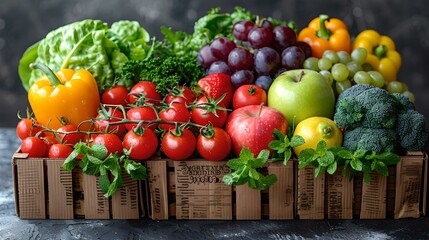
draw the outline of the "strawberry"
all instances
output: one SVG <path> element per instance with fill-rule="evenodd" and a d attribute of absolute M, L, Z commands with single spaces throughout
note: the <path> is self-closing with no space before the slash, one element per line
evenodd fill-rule
<path fill-rule="evenodd" d="M 231 77 L 229 75 L 222 73 L 215 73 L 206 76 L 206 77 L 200 79 L 197 84 L 202 90 L 205 95 L 216 100 L 221 97 L 225 94 L 224 99 L 220 103 L 227 107 L 230 105 L 234 91 L 234 88 L 231 81 Z"/>

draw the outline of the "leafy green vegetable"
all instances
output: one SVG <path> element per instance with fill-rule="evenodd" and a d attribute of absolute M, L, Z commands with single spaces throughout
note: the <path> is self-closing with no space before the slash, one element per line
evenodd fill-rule
<path fill-rule="evenodd" d="M 275 139 L 274 140 L 270 142 L 268 146 L 272 149 L 276 151 L 272 157 L 272 162 L 283 161 L 283 165 L 287 165 L 287 163 L 290 159 L 292 156 L 292 148 L 299 146 L 305 143 L 305 141 L 302 137 L 297 135 L 293 136 L 289 139 L 290 138 L 279 131 L 280 130 L 275 129 L 273 133 L 273 135 Z"/>
<path fill-rule="evenodd" d="M 115 193 L 118 188 L 122 187 L 122 177 L 123 171 L 128 174 L 134 179 L 145 180 L 147 176 L 146 168 L 142 164 L 129 159 L 126 151 L 124 155 L 119 156 L 116 154 L 112 154 L 108 155 L 108 152 L 105 146 L 100 144 L 96 144 L 89 146 L 82 142 L 75 145 L 74 150 L 67 158 L 64 162 L 63 168 L 68 171 L 72 171 L 77 165 L 77 157 L 80 153 L 84 156 L 80 159 L 79 164 L 85 174 L 92 175 L 98 175 L 99 179 L 99 185 L 106 197 L 110 197 Z M 109 176 L 113 176 L 113 180 L 111 182 Z"/>
<path fill-rule="evenodd" d="M 255 21 L 257 16 L 241 7 L 235 7 L 233 12 L 229 13 L 220 13 L 220 8 L 214 8 L 195 22 L 193 34 L 191 34 L 181 31 L 174 31 L 170 28 L 163 26 L 161 28 L 161 32 L 165 38 L 160 42 L 160 46 L 156 48 L 156 53 L 161 55 L 191 56 L 195 57 L 200 48 L 208 44 L 217 37 L 225 36 L 233 40 L 232 32 L 231 30 L 233 25 L 240 20 L 250 20 Z M 295 30 L 297 29 L 294 22 L 286 22 L 271 18 L 267 20 L 271 20 L 274 26 L 281 25 L 286 25 L 291 27 Z"/>
<path fill-rule="evenodd" d="M 229 167 L 234 171 L 230 173 L 223 176 L 223 182 L 227 185 L 242 185 L 248 183 L 249 188 L 264 190 L 268 189 L 271 185 L 277 181 L 277 177 L 273 174 L 270 174 L 266 176 L 259 172 L 257 170 L 263 168 L 268 160 L 269 156 L 269 151 L 265 149 L 260 152 L 256 158 L 254 156 L 252 152 L 247 148 L 243 147 L 239 155 L 239 158 L 232 159 L 227 162 L 228 167 Z"/>
<path fill-rule="evenodd" d="M 18 71 L 24 88 L 27 90 L 43 74 L 39 71 L 31 71 L 28 63 L 35 62 L 43 63 L 56 72 L 62 68 L 71 68 L 76 70 L 83 68 L 88 70 L 94 75 L 100 89 L 105 89 L 113 84 L 114 75 L 120 72 L 123 65 L 130 59 L 143 59 L 150 55 L 151 47 L 145 44 L 149 41 L 149 36 L 145 30 L 139 26 L 137 22 L 127 21 L 120 21 L 113 24 L 111 31 L 107 24 L 99 20 L 94 20 L 88 19 L 69 24 L 58 28 L 48 33 L 46 37 L 27 49 L 21 59 Z"/>
<path fill-rule="evenodd" d="M 191 89 L 195 87 L 199 79 L 205 76 L 204 71 L 198 63 L 195 57 L 186 57 L 170 56 L 162 55 L 164 56 L 150 58 L 145 60 L 133 60 L 126 63 L 122 69 L 122 72 L 117 75 L 115 81 L 129 88 L 130 87 L 139 81 L 144 80 L 151 81 L 157 85 L 157 92 L 164 95 L 168 90 L 180 85 L 185 85 L 191 88 Z"/>
<path fill-rule="evenodd" d="M 351 152 L 344 147 L 340 146 L 331 147 L 327 147 L 326 142 L 322 139 L 318 144 L 316 149 L 309 148 L 302 150 L 298 158 L 299 168 L 303 168 L 309 165 L 315 166 L 315 175 L 316 177 L 325 171 L 332 175 L 336 171 L 338 166 L 343 166 L 342 175 L 346 176 L 348 170 L 350 173 L 350 180 L 359 172 L 363 172 L 363 178 L 365 182 L 371 182 L 371 173 L 375 172 L 383 176 L 388 176 L 388 166 L 397 164 L 400 160 L 399 156 L 391 152 L 386 152 L 378 154 L 374 151 L 369 151 L 361 149 L 354 152 Z"/>

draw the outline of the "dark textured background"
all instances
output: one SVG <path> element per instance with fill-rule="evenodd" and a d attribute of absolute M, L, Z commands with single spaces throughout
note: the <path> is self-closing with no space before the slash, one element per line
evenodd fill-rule
<path fill-rule="evenodd" d="M 368 28 L 372 28 L 393 38 L 403 59 L 403 63 L 399 75 L 399 79 L 407 84 L 416 97 L 416 108 L 428 118 L 429 114 L 429 81 L 426 77 L 429 53 L 429 1 L 422 0 L 416 1 L 388 0 L 373 1 L 367 0 L 332 0 L 328 1 L 290 0 L 283 0 L 259 1 L 255 0 L 237 1 L 226 0 L 218 1 L 184 0 L 123 0 L 119 1 L 101 0 L 79 0 L 75 1 L 45 0 L 40 1 L 30 0 L 2 0 L 0 4 L 0 101 L 3 105 L 0 109 L 0 127 L 14 127 L 17 122 L 16 112 L 25 110 L 28 105 L 26 93 L 22 87 L 17 72 L 17 65 L 20 58 L 27 47 L 44 37 L 49 31 L 66 24 L 87 18 L 100 19 L 110 24 L 115 21 L 122 19 L 137 20 L 152 35 L 160 38 L 160 26 L 165 25 L 177 30 L 192 32 L 195 21 L 213 7 L 221 7 L 222 12 L 231 12 L 235 6 L 239 5 L 256 14 L 263 16 L 270 16 L 285 20 L 294 20 L 300 28 L 306 26 L 310 20 L 322 13 L 343 19 L 349 27 L 350 32 L 354 36 L 361 31 Z"/>

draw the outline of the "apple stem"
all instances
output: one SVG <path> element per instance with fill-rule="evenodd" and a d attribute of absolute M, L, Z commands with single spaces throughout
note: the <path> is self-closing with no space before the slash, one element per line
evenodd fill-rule
<path fill-rule="evenodd" d="M 303 72 L 302 70 L 298 79 L 298 82 L 300 82 L 305 74 L 304 70 Z"/>
<path fill-rule="evenodd" d="M 264 104 L 262 103 L 261 102 L 260 107 L 258 113 L 258 117 L 262 116 L 261 115 L 262 109 Z"/>

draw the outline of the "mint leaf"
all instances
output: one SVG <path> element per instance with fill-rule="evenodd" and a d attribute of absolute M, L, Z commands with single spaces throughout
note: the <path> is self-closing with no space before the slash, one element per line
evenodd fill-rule
<path fill-rule="evenodd" d="M 289 146 L 295 148 L 293 147 L 297 147 L 305 143 L 305 141 L 303 137 L 298 135 L 295 135 L 291 138 Z"/>
<path fill-rule="evenodd" d="M 284 151 L 285 145 L 282 141 L 278 140 L 274 140 L 270 142 L 269 141 L 268 147 L 274 150 L 280 151 Z"/>
<path fill-rule="evenodd" d="M 267 186 L 261 182 L 265 176 L 257 170 L 264 167 L 269 158 L 270 154 L 269 150 L 263 149 L 259 153 L 256 159 L 253 153 L 247 148 L 243 147 L 238 158 L 229 160 L 226 165 L 231 168 L 232 172 L 228 174 L 224 175 L 222 181 L 227 185 L 241 185 L 247 183 L 249 187 L 257 189 L 265 188 Z"/>
<path fill-rule="evenodd" d="M 89 155 L 87 156 L 89 161 L 92 163 L 96 165 L 100 165 L 103 164 L 103 161 L 100 159 L 96 157 Z"/>
<path fill-rule="evenodd" d="M 347 159 L 352 159 L 354 155 L 350 152 L 346 150 L 340 150 L 337 154 L 340 158 Z"/>
<path fill-rule="evenodd" d="M 287 149 L 284 153 L 284 158 L 283 165 L 287 165 L 288 161 L 290 160 L 292 155 L 292 151 L 291 149 Z"/>
<path fill-rule="evenodd" d="M 327 151 L 325 155 L 324 155 L 319 158 L 318 157 L 318 162 L 321 166 L 326 167 L 330 165 L 335 162 L 335 157 L 333 153 L 328 151 Z"/>
<path fill-rule="evenodd" d="M 75 168 L 77 164 L 76 162 L 76 158 L 79 154 L 80 153 L 76 150 L 73 150 L 71 154 L 66 158 L 63 164 L 63 169 L 67 171 L 71 171 Z"/>
<path fill-rule="evenodd" d="M 337 162 L 333 162 L 332 164 L 328 166 L 327 171 L 328 173 L 332 175 L 333 174 L 336 172 L 337 168 Z"/>
<path fill-rule="evenodd" d="M 142 180 L 146 180 L 147 178 L 147 169 L 140 163 L 136 162 L 132 160 L 125 160 L 124 164 L 124 168 L 125 170 L 132 178 Z"/>
<path fill-rule="evenodd" d="M 362 162 L 358 159 L 354 159 L 350 161 L 350 164 L 353 169 L 358 171 L 362 171 L 363 167 L 363 166 Z"/>
<path fill-rule="evenodd" d="M 254 154 L 250 151 L 251 150 L 245 147 L 243 147 L 240 152 L 239 157 L 241 159 L 245 162 L 251 159 L 254 159 Z"/>
<path fill-rule="evenodd" d="M 261 177 L 260 181 L 261 185 L 259 189 L 264 190 L 265 190 L 272 186 L 272 184 L 276 183 L 278 179 L 277 180 L 277 176 L 273 174 L 269 174 L 269 175 Z"/>
<path fill-rule="evenodd" d="M 99 184 L 100 188 L 101 189 L 103 193 L 107 193 L 110 185 L 111 184 L 109 179 L 106 174 L 101 174 L 98 179 L 99 180 Z"/>
<path fill-rule="evenodd" d="M 95 157 L 101 159 L 105 159 L 107 157 L 108 151 L 106 147 L 104 145 L 100 144 L 93 144 L 90 148 L 90 153 Z"/>
<path fill-rule="evenodd" d="M 234 159 L 232 159 L 227 162 L 227 166 L 233 170 L 237 170 L 243 167 L 245 163 L 244 163 L 242 159 L 238 158 Z"/>

